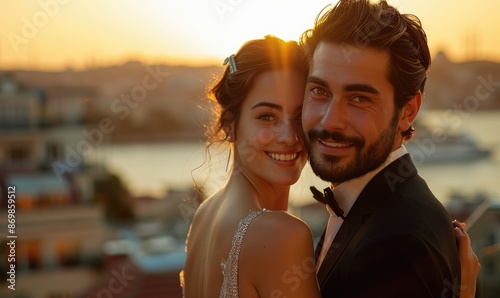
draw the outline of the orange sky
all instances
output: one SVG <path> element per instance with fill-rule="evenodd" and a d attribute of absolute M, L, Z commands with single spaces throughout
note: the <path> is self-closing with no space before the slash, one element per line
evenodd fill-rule
<path fill-rule="evenodd" d="M 300 1 L 276 0 L 93 0 L 24 0 L 14 1 L 0 0 L 0 37 L 0 69 L 24 68 L 29 69 L 47 69 L 54 70 L 69 67 L 76 69 L 120 63 L 131 59 L 142 60 L 148 63 L 193 64 L 220 63 L 224 57 L 237 50 L 244 41 L 254 38 L 260 38 L 267 34 L 273 34 L 286 39 L 297 39 L 303 31 L 311 26 L 316 15 L 329 1 L 316 0 Z M 497 31 L 500 26 L 500 3 L 496 0 L 395 0 L 389 2 L 404 12 L 416 14 L 424 24 L 432 52 L 444 49 L 453 60 L 459 61 L 471 58 L 500 61 L 500 35 Z"/>

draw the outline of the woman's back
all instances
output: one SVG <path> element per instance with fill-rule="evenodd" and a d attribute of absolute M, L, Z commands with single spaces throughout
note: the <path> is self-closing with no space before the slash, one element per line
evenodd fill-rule
<path fill-rule="evenodd" d="M 230 249 L 233 236 L 233 232 L 239 220 L 231 213 L 227 213 L 220 210 L 220 199 L 216 195 L 202 204 L 196 213 L 191 226 L 187 241 L 187 257 L 184 272 L 184 279 L 189 282 L 190 286 L 184 289 L 185 297 L 218 297 L 222 283 L 221 261 L 226 259 Z"/>
<path fill-rule="evenodd" d="M 311 232 L 303 222 L 283 211 L 267 212 L 242 208 L 240 204 L 233 204 L 216 195 L 200 206 L 193 221 L 188 239 L 187 249 L 188 255 L 184 272 L 185 286 L 185 297 L 219 297 L 224 278 L 222 265 L 228 260 L 233 242 L 234 235 L 238 228 L 238 223 L 242 222 L 241 227 L 249 227 L 245 234 L 240 232 L 239 236 L 243 236 L 240 253 L 235 252 L 239 258 L 238 262 L 231 265 L 236 267 L 236 275 L 227 269 L 228 279 L 236 278 L 238 297 L 260 297 L 268 296 L 273 293 L 286 293 L 291 291 L 299 295 L 291 297 L 300 297 L 301 291 L 296 289 L 302 282 L 296 283 L 292 276 L 287 276 L 287 272 L 292 272 L 291 264 L 303 265 L 307 280 L 300 289 L 310 293 L 314 290 L 308 288 L 316 285 Z M 225 297 L 236 297 L 229 295 Z M 290 280 L 295 282 L 286 282 Z"/>

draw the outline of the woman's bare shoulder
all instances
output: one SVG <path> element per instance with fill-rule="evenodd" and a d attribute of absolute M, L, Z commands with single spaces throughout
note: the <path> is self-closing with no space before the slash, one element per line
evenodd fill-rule
<path fill-rule="evenodd" d="M 312 245 L 312 234 L 310 229 L 306 223 L 297 217 L 284 211 L 274 211 L 270 212 L 267 212 L 258 217 L 249 232 L 247 237 L 252 240 L 248 241 L 251 243 L 255 243 L 257 247 L 268 250 L 281 250 L 285 247 L 289 247 L 289 245 L 309 246 Z"/>
<path fill-rule="evenodd" d="M 249 229 L 246 237 L 241 259 L 242 277 L 252 281 L 251 286 L 266 296 L 272 296 L 278 293 L 283 297 L 319 297 L 315 272 L 315 265 L 313 240 L 311 231 L 305 222 L 294 216 L 285 212 L 275 211 L 265 213 L 258 217 Z M 295 280 L 293 274 L 294 270 L 301 270 L 301 278 L 299 283 L 289 282 Z"/>
<path fill-rule="evenodd" d="M 292 214 L 285 211 L 271 211 L 265 213 L 262 217 L 263 224 L 268 224 L 273 227 L 277 229 L 303 228 L 310 229 L 305 222 L 299 218 Z"/>

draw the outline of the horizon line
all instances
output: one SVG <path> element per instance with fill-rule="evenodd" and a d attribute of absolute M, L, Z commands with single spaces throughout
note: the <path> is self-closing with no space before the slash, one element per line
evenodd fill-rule
<path fill-rule="evenodd" d="M 165 59 L 160 59 L 134 58 L 130 57 L 128 58 L 120 59 L 106 63 L 99 63 L 95 62 L 85 63 L 87 65 L 80 66 L 69 64 L 62 66 L 29 66 L 15 65 L 11 67 L 4 67 L 5 65 L 0 66 L 0 71 L 4 72 L 15 71 L 30 71 L 53 72 L 61 72 L 70 71 L 79 72 L 98 69 L 124 66 L 128 64 L 137 63 L 143 65 L 164 65 L 174 67 L 190 67 L 194 68 L 213 67 L 223 67 L 222 62 L 223 58 L 216 58 L 194 59 L 189 58 L 177 59 L 171 59 L 176 61 L 165 61 Z M 500 63 L 500 59 L 477 58 L 452 59 L 443 51 L 437 51 L 432 58 L 433 63 L 437 55 L 444 54 L 448 61 L 457 64 L 472 62 L 481 62 Z"/>

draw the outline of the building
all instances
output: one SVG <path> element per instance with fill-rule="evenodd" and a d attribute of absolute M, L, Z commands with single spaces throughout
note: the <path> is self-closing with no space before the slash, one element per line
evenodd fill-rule
<path fill-rule="evenodd" d="M 485 201 L 466 219 L 467 231 L 471 239 L 471 244 L 474 251 L 478 257 L 481 265 L 481 270 L 478 278 L 477 291 L 478 297 L 487 298 L 499 297 L 500 291 L 500 203 L 496 202 Z"/>
<path fill-rule="evenodd" d="M 106 226 L 102 208 L 92 202 L 92 182 L 96 174 L 86 161 L 86 152 L 79 150 L 90 144 L 82 134 L 83 127 L 84 103 L 90 90 L 74 88 L 65 90 L 57 88 L 51 90 L 43 89 L 36 90 L 20 87 L 12 76 L 4 76 L 0 81 L 0 189 L 2 193 L 1 205 L 3 209 L 15 209 L 15 257 L 11 258 L 6 257 L 11 253 L 8 243 L 13 239 L 5 237 L 1 239 L 2 255 L 0 266 L 4 272 L 9 271 L 11 265 L 15 265 L 15 291 L 8 289 L 9 282 L 2 278 L 0 290 L 0 297 L 69 297 L 93 284 L 99 277 L 94 268 L 100 265 L 102 253 L 102 243 L 112 235 L 112 230 Z M 15 195 L 15 208 L 6 201 L 8 189 Z M 2 224 L 7 226 L 7 222 L 3 219 Z"/>

